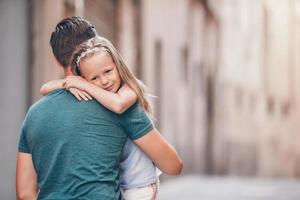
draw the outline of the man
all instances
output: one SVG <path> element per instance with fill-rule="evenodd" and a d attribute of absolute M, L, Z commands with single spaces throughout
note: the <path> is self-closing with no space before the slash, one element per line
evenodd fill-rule
<path fill-rule="evenodd" d="M 95 101 L 79 102 L 67 90 L 58 90 L 51 93 L 33 105 L 29 110 L 22 126 L 19 144 L 19 151 L 17 161 L 17 199 L 121 199 L 118 180 L 120 156 L 127 137 L 131 138 L 155 163 L 165 173 L 175 175 L 181 172 L 182 164 L 175 150 L 162 137 L 155 129 L 147 115 L 137 106 L 132 107 L 122 115 L 116 115 L 105 108 Z M 65 77 L 71 74 L 70 60 L 75 46 L 97 35 L 96 31 L 90 23 L 79 17 L 72 17 L 60 22 L 52 34 L 50 43 L 57 61 L 63 66 Z"/>

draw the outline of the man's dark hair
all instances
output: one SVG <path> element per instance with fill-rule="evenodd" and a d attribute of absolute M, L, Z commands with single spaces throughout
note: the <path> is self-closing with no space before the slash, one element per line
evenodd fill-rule
<path fill-rule="evenodd" d="M 80 17 L 69 17 L 71 18 L 66 18 L 59 22 L 56 26 L 55 31 L 52 32 L 50 40 L 50 44 L 54 55 L 60 64 L 65 68 L 69 66 L 72 54 L 75 47 L 87 40 L 96 36 L 97 34 L 96 30 L 93 24 L 86 20 Z"/>

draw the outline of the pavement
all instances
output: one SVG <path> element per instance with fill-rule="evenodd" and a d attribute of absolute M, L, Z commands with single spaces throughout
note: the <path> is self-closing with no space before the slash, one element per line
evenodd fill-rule
<path fill-rule="evenodd" d="M 300 180 L 286 179 L 261 179 L 253 178 L 231 177 L 203 176 L 190 175 L 184 176 L 161 182 L 158 200 L 300 200 Z"/>

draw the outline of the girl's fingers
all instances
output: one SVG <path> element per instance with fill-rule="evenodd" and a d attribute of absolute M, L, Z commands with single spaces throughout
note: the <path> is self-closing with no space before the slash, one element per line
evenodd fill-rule
<path fill-rule="evenodd" d="M 84 91 L 78 90 L 77 88 L 77 91 L 80 97 L 86 101 L 90 100 L 89 99 L 87 96 L 87 93 Z"/>
<path fill-rule="evenodd" d="M 78 93 L 79 92 L 77 92 L 71 88 L 69 91 L 80 101 L 82 100 L 82 99 Z"/>
<path fill-rule="evenodd" d="M 82 99 L 86 101 L 94 99 L 89 95 L 89 94 L 84 91 L 80 90 L 81 89 L 74 88 L 70 87 L 72 88 L 69 88 L 69 90 L 80 102 Z"/>
<path fill-rule="evenodd" d="M 78 93 L 74 93 L 73 95 L 80 101 L 82 100 L 82 99 Z"/>
<path fill-rule="evenodd" d="M 84 90 L 83 93 L 85 96 L 86 97 L 90 100 L 94 99 L 86 92 Z"/>
<path fill-rule="evenodd" d="M 82 92 L 79 93 L 79 94 L 81 98 L 82 98 L 86 101 L 90 100 L 85 96 L 86 95 Z"/>

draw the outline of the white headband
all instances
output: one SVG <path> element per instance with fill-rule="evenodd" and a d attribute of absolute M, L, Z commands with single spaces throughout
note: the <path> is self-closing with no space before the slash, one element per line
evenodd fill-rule
<path fill-rule="evenodd" d="M 102 48 L 98 47 L 93 47 L 95 48 L 87 49 L 87 51 L 81 53 L 80 57 L 79 55 L 76 61 L 76 65 L 78 68 L 80 60 L 88 55 L 88 54 L 93 53 L 99 52 L 103 50 Z"/>

